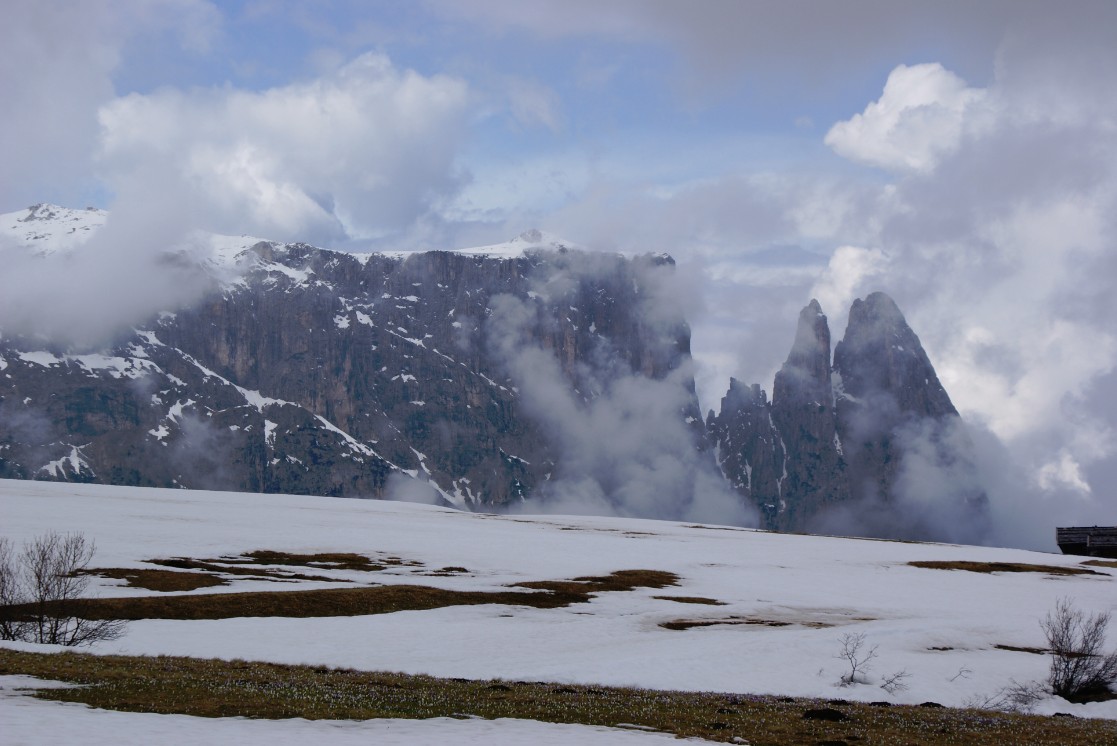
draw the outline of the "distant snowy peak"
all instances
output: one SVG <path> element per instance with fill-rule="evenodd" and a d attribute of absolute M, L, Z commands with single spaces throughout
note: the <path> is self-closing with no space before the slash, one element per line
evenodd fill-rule
<path fill-rule="evenodd" d="M 89 240 L 105 225 L 109 217 L 108 211 L 90 207 L 80 210 L 41 202 L 23 210 L 0 215 L 0 241 L 25 247 L 44 256 L 72 250 Z M 274 248 L 282 246 L 257 237 L 244 235 L 232 236 L 196 231 L 184 237 L 180 244 L 164 249 L 170 254 L 183 254 L 196 257 L 219 279 L 232 281 L 249 269 L 262 263 L 258 252 L 248 251 L 258 244 L 265 243 Z"/>
<path fill-rule="evenodd" d="M 39 203 L 23 210 L 0 215 L 0 236 L 17 244 L 29 247 L 40 253 L 47 254 L 60 250 L 70 249 L 83 243 L 106 222 L 108 215 L 106 211 L 90 207 L 81 210 L 45 203 Z"/>
<path fill-rule="evenodd" d="M 50 254 L 75 248 L 89 239 L 108 219 L 109 211 L 94 208 L 74 209 L 41 202 L 26 209 L 0 215 L 0 241 L 25 246 L 41 254 Z M 557 251 L 583 249 L 580 245 L 534 227 L 503 243 L 459 249 L 455 253 L 503 258 L 519 258 L 532 251 Z M 191 242 L 195 250 L 208 244 L 213 250 L 207 264 L 224 269 L 242 269 L 246 259 L 255 264 L 255 257 L 247 257 L 245 251 L 262 242 L 280 250 L 291 245 L 251 236 L 232 236 L 199 232 Z M 387 252 L 375 253 L 396 258 L 405 258 L 414 252 Z M 346 252 L 366 263 L 373 253 Z"/>
<path fill-rule="evenodd" d="M 460 249 L 455 253 L 490 256 L 504 258 L 515 258 L 523 256 L 527 251 L 546 250 L 565 250 L 582 248 L 579 245 L 538 229 L 530 229 L 520 234 L 507 242 L 484 246 Z"/>

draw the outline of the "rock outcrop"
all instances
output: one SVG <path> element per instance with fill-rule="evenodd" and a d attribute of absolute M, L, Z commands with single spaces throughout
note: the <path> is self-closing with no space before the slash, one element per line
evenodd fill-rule
<path fill-rule="evenodd" d="M 954 538 L 976 540 L 984 531 L 986 501 L 971 454 L 972 445 L 958 415 L 920 343 L 892 299 L 879 291 L 853 303 L 846 332 L 830 364 L 830 337 L 827 320 L 816 300 L 803 309 L 790 355 L 775 378 L 771 403 L 758 386 L 742 387 L 734 381 L 719 413 L 706 420 L 721 468 L 735 490 L 758 505 L 767 527 L 780 530 L 843 532 L 915 538 Z"/>
<path fill-rule="evenodd" d="M 690 328 L 665 288 L 674 262 L 664 255 L 631 258 L 575 250 L 526 234 L 515 243 L 516 255 L 432 251 L 400 256 L 346 254 L 300 244 L 218 243 L 204 264 L 212 291 L 192 306 L 154 315 L 103 348 L 78 350 L 0 328 L 0 477 L 359 497 L 409 496 L 474 509 L 498 509 L 537 494 L 561 499 L 573 484 L 597 503 L 626 514 L 683 519 L 715 461 L 728 483 L 715 485 L 721 499 L 756 507 L 763 527 L 789 531 L 825 531 L 925 538 L 975 539 L 981 531 L 985 503 L 966 430 L 916 336 L 891 298 L 877 292 L 853 303 L 845 336 L 832 353 L 828 321 L 816 300 L 803 308 L 790 352 L 774 381 L 771 402 L 762 388 L 732 380 L 718 411 L 702 421 L 690 370 Z M 95 231 L 105 214 L 35 208 L 15 222 L 29 246 L 73 223 Z"/>
<path fill-rule="evenodd" d="M 360 257 L 306 246 L 260 243 L 238 253 L 236 281 L 215 284 L 214 293 L 195 306 L 149 319 L 132 335 L 90 355 L 56 348 L 39 340 L 6 335 L 0 341 L 0 477 L 74 479 L 124 484 L 369 497 L 383 497 L 392 473 L 418 478 L 443 501 L 462 506 L 497 507 L 522 498 L 560 468 L 554 442 L 524 410 L 505 355 L 508 329 L 493 316 L 502 298 L 516 302 L 518 343 L 553 354 L 571 388 L 583 400 L 595 396 L 594 382 L 629 372 L 661 381 L 689 359 L 689 328 L 652 297 L 656 273 L 673 271 L 673 263 L 663 255 L 634 258 L 562 250 L 530 252 L 512 259 L 437 251 L 397 257 L 374 254 Z M 683 416 L 699 417 L 690 379 L 689 403 Z"/>

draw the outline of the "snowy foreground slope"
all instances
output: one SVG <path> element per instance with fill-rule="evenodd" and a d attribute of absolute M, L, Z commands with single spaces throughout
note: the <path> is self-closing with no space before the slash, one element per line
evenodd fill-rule
<path fill-rule="evenodd" d="M 462 590 L 500 590 L 513 583 L 605 574 L 622 569 L 664 570 L 682 577 L 679 587 L 599 594 L 593 601 L 555 610 L 489 605 L 322 619 L 244 618 L 213 621 L 141 621 L 130 624 L 124 638 L 95 647 L 97 653 L 164 654 L 305 663 L 461 677 L 571 682 L 918 703 L 931 700 L 955 707 L 1011 683 L 1045 678 L 1048 657 L 995 647 L 1040 648 L 1045 645 L 1038 621 L 1064 596 L 1086 611 L 1117 611 L 1117 570 L 1095 567 L 1100 575 L 1057 576 L 1041 573 L 979 573 L 908 567 L 914 560 L 960 560 L 1078 566 L 1083 558 L 992 548 L 784 535 L 742 529 L 611 518 L 475 514 L 405 503 L 272 495 L 146 489 L 0 480 L 0 534 L 18 542 L 49 530 L 83 532 L 97 543 L 96 567 L 139 567 L 150 558 L 235 556 L 258 548 L 303 553 L 354 552 L 414 561 L 371 574 L 339 570 L 326 572 L 362 582 L 420 584 Z M 873 683 L 841 688 L 836 683 L 848 669 L 836 658 L 844 633 L 864 633 L 867 644 L 879 646 L 870 674 Z M 1117 702 L 1076 705 L 1049 698 L 1036 711 L 1117 719 Z M 11 714 L 18 707 L 51 708 L 60 728 L 85 709 L 0 696 L 0 712 Z M 281 584 L 244 579 L 198 593 L 326 587 L 322 581 Z M 881 676 L 906 670 L 908 690 L 889 695 L 879 687 Z M 97 578 L 98 596 L 153 594 Z M 723 622 L 674 631 L 660 625 L 679 621 Z M 724 605 L 682 603 L 654 596 L 703 597 Z M 432 576 L 443 567 L 462 567 L 469 572 Z"/>

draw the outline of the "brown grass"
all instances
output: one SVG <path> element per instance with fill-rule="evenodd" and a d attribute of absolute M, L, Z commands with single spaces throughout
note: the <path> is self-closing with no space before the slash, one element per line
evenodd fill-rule
<path fill-rule="evenodd" d="M 1113 568 L 1117 568 L 1117 561 L 1111 560 L 1098 560 L 1092 560 L 1081 562 L 1082 565 L 1098 567 Z"/>
<path fill-rule="evenodd" d="M 138 568 L 95 568 L 87 571 L 84 574 L 106 578 L 123 579 L 129 587 L 137 587 L 160 592 L 191 591 L 196 589 L 226 585 L 227 581 L 212 574 L 200 572 L 165 570 Z"/>
<path fill-rule="evenodd" d="M 464 717 L 519 718 L 548 722 L 612 726 L 629 724 L 682 737 L 779 746 L 827 743 L 898 745 L 947 743 L 974 746 L 1005 743 L 1020 746 L 1100 746 L 1117 742 L 1117 724 L 1103 720 L 1029 716 L 947 708 L 891 706 L 752 695 L 683 692 L 514 681 L 449 679 L 302 666 L 165 657 L 96 656 L 71 653 L 43 654 L 0 649 L 0 674 L 22 674 L 82 684 L 76 688 L 39 690 L 38 697 L 119 710 L 211 716 L 328 719 Z M 834 719 L 820 719 L 810 713 L 838 713 Z"/>
<path fill-rule="evenodd" d="M 467 568 L 456 566 L 450 566 L 431 571 L 419 573 L 420 575 L 432 577 L 453 577 L 471 573 Z"/>
<path fill-rule="evenodd" d="M 339 569 L 372 572 L 383 570 L 385 565 L 376 563 L 367 556 L 355 553 L 334 553 L 298 554 L 268 550 L 257 550 L 243 554 L 239 561 L 265 565 L 302 566 L 324 569 Z"/>
<path fill-rule="evenodd" d="M 536 581 L 513 586 L 531 590 L 483 591 L 460 591 L 414 585 L 389 585 L 372 587 L 210 594 L 183 596 L 84 599 L 67 607 L 70 612 L 87 619 L 171 619 L 192 620 L 240 617 L 319 617 L 369 615 L 409 610 L 422 610 L 461 605 L 501 604 L 527 606 L 538 608 L 557 608 L 589 601 L 598 592 L 629 591 L 639 587 L 661 588 L 677 583 L 677 576 L 666 572 L 646 570 L 621 570 L 607 576 L 579 578 L 572 581 Z M 28 610 L 21 606 L 9 606 L 2 610 L 4 615 L 16 617 Z"/>
<path fill-rule="evenodd" d="M 225 564 L 229 560 L 201 560 L 188 558 L 150 559 L 151 564 L 181 569 L 199 571 L 215 574 L 224 574 L 257 579 L 276 581 L 316 581 L 349 582 L 320 575 L 313 575 L 269 569 L 261 567 L 247 567 L 245 563 L 235 564 Z"/>
<path fill-rule="evenodd" d="M 392 556 L 377 560 L 361 554 L 336 552 L 331 553 L 302 554 L 269 550 L 255 550 L 238 556 L 209 559 L 199 559 L 184 557 L 148 560 L 151 564 L 213 574 L 223 574 L 275 581 L 309 581 L 350 582 L 344 579 L 301 573 L 285 568 L 300 567 L 323 569 L 335 569 L 366 572 L 380 572 L 387 566 L 421 566 L 421 563 Z"/>
<path fill-rule="evenodd" d="M 705 605 L 714 605 L 718 606 L 725 605 L 727 603 L 704 597 L 682 596 L 653 596 L 654 599 L 671 601 L 679 603 Z"/>
<path fill-rule="evenodd" d="M 1025 572 L 1042 573 L 1054 575 L 1107 575 L 1095 571 L 1077 567 L 998 562 L 952 561 L 914 561 L 906 563 L 914 567 L 949 570 L 959 570 L 982 573 L 997 573 L 1001 572 L 1018 573 Z"/>
<path fill-rule="evenodd" d="M 1043 655 L 1049 652 L 1047 649 L 1041 648 L 1015 646 L 1003 644 L 996 644 L 993 648 L 1001 650 L 1015 652 L 1021 652 L 1033 654 Z"/>
<path fill-rule="evenodd" d="M 835 626 L 830 623 L 815 621 L 794 622 L 785 620 L 779 620 L 756 617 L 729 617 L 718 619 L 681 619 L 660 623 L 660 626 L 666 629 L 681 631 L 696 628 L 715 626 L 739 626 L 743 625 L 773 627 L 799 626 L 819 629 Z"/>

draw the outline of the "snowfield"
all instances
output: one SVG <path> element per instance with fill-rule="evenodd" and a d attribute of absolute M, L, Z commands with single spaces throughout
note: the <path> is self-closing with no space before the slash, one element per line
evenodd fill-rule
<path fill-rule="evenodd" d="M 1057 576 L 1044 573 L 979 573 L 907 566 L 915 560 L 959 560 L 1079 566 L 1084 558 L 1005 549 L 775 534 L 744 529 L 618 518 L 474 514 L 406 503 L 0 480 L 0 534 L 19 542 L 50 530 L 82 532 L 97 543 L 94 567 L 142 567 L 146 559 L 174 557 L 213 558 L 263 549 L 301 553 L 352 552 L 414 561 L 373 573 L 329 569 L 325 574 L 365 583 L 408 583 L 462 590 L 499 590 L 523 581 L 568 579 L 628 569 L 663 570 L 681 576 L 678 587 L 601 593 L 590 602 L 552 610 L 485 604 L 367 616 L 308 619 L 242 618 L 212 621 L 149 620 L 130 623 L 124 638 L 94 646 L 94 653 L 160 654 L 301 663 L 459 677 L 565 682 L 915 703 L 933 701 L 956 707 L 1011 683 L 1046 678 L 1047 656 L 996 647 L 1042 648 L 1045 644 L 1038 622 L 1064 596 L 1086 611 L 1117 611 L 1117 568 L 1093 567 L 1097 575 Z M 519 723 L 332 724 L 293 722 L 204 726 L 254 729 L 270 741 L 276 733 L 420 741 L 462 735 L 509 741 L 572 737 L 554 727 Z M 91 718 L 113 729 L 116 720 L 175 717 L 110 713 L 11 696 L 10 683 L 1 681 L 0 713 L 6 723 L 50 716 L 59 743 Z M 866 646 L 878 646 L 867 684 L 838 686 L 849 666 L 836 657 L 846 633 L 865 634 Z M 1049 697 L 1035 711 L 1117 719 L 1117 701 L 1077 705 Z M 328 587 L 327 582 L 272 583 L 236 578 L 230 585 L 191 593 Z M 94 586 L 97 596 L 156 594 L 98 577 Z M 908 689 L 890 694 L 879 687 L 883 676 L 905 671 Z M 724 605 L 699 605 L 655 596 L 701 597 Z M 665 629 L 668 622 L 704 622 L 686 629 Z M 429 574 L 446 566 L 469 571 L 441 576 Z M 631 738 L 634 733 L 597 733 L 599 738 Z M 1109 645 L 1117 645 L 1117 626 L 1112 626 Z M 199 738 L 227 738 L 216 730 Z"/>

